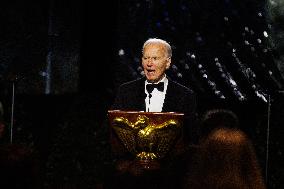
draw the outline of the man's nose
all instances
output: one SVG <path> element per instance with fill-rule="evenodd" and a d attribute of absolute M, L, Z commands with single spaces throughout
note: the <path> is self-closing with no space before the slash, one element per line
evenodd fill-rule
<path fill-rule="evenodd" d="M 147 61 L 147 66 L 150 67 L 153 65 L 153 59 L 151 58 L 150 57 Z"/>

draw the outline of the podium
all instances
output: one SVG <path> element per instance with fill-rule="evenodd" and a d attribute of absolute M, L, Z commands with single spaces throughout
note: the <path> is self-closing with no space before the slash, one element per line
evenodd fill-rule
<path fill-rule="evenodd" d="M 145 112 L 131 111 L 109 110 L 108 113 L 108 118 L 111 129 L 115 136 L 114 136 L 123 147 L 126 151 L 133 155 L 135 160 L 145 169 L 155 169 L 159 168 L 159 161 L 169 155 L 179 139 L 182 135 L 183 127 L 183 113 L 169 112 Z"/>

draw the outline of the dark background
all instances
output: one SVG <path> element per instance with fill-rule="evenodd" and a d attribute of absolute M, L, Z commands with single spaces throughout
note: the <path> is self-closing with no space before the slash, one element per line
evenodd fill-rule
<path fill-rule="evenodd" d="M 107 111 L 112 102 L 118 86 L 122 83 L 142 76 L 140 64 L 141 46 L 148 37 L 158 37 L 169 41 L 173 48 L 173 65 L 167 74 L 175 80 L 193 89 L 198 94 L 198 112 L 200 116 L 206 111 L 213 108 L 227 108 L 232 110 L 239 116 L 242 128 L 253 139 L 265 179 L 270 188 L 282 188 L 284 166 L 282 162 L 283 156 L 283 141 L 281 125 L 283 121 L 283 72 L 279 63 L 275 62 L 274 50 L 270 47 L 269 39 L 263 35 L 264 30 L 270 35 L 270 28 L 266 16 L 265 1 L 248 0 L 239 2 L 233 0 L 215 1 L 164 1 L 113 1 L 95 2 L 74 0 L 12 1 L 1 2 L 0 11 L 1 16 L 0 59 L 1 102 L 4 106 L 4 116 L 6 125 L 5 142 L 9 142 L 12 108 L 14 108 L 13 131 L 13 143 L 28 146 L 39 156 L 40 186 L 47 188 L 58 186 L 85 188 L 92 188 L 106 177 L 111 166 L 107 136 L 107 128 L 103 127 Z M 15 103 L 11 104 L 14 96 Z"/>

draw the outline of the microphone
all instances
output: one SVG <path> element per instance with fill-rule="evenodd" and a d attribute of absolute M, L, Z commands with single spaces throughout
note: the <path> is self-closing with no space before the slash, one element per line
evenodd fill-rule
<path fill-rule="evenodd" d="M 147 93 L 150 95 L 148 95 L 145 93 L 144 92 L 145 98 L 146 100 L 147 95 L 148 97 L 149 106 L 150 104 L 151 100 L 150 100 L 152 96 L 152 94 L 151 93 Z M 149 108 L 150 107 L 148 107 L 146 111 L 149 112 L 150 111 Z"/>

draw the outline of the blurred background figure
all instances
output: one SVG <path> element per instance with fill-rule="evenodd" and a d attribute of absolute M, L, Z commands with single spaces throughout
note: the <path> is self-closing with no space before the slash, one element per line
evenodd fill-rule
<path fill-rule="evenodd" d="M 200 143 L 200 148 L 196 155 L 192 166 L 186 175 L 184 188 L 197 189 L 266 189 L 260 167 L 251 141 L 243 131 L 233 128 L 217 128 L 209 134 L 207 138 Z"/>
<path fill-rule="evenodd" d="M 200 121 L 200 128 L 201 140 L 207 137 L 208 134 L 212 131 L 217 128 L 239 128 L 239 118 L 236 113 L 231 110 L 227 109 L 218 108 L 216 109 L 211 109 L 205 112 L 201 118 Z"/>
<path fill-rule="evenodd" d="M 36 157 L 31 149 L 22 145 L 10 144 L 0 144 L 0 168 L 1 188 L 6 189 L 10 188 L 17 189 L 35 189 L 39 187 L 39 175 Z"/>
<path fill-rule="evenodd" d="M 4 113 L 4 108 L 2 103 L 0 100 L 0 177 L 1 183 L 0 188 L 6 189 L 10 188 L 17 189 L 34 189 L 39 187 L 39 172 L 38 161 L 36 156 L 34 152 L 30 147 L 20 144 L 16 144 L 8 143 L 7 136 L 7 131 Z"/>

